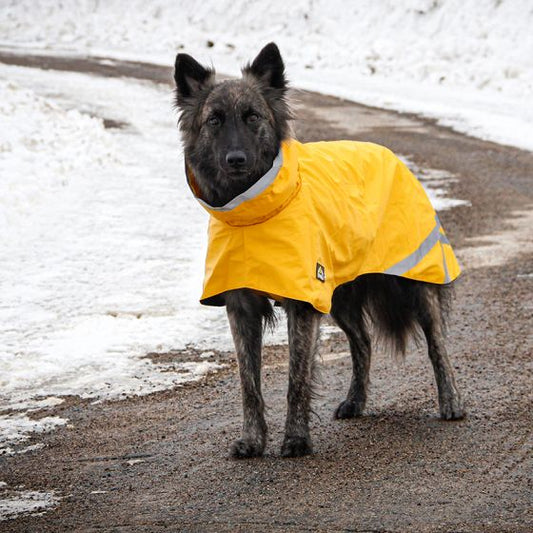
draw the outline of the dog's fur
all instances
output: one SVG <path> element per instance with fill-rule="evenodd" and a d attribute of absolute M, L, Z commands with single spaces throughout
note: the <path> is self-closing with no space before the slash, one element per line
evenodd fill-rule
<path fill-rule="evenodd" d="M 282 141 L 288 137 L 292 115 L 287 99 L 287 85 L 282 58 L 276 45 L 270 42 L 244 70 L 242 79 L 216 83 L 213 70 L 203 67 L 187 54 L 177 54 L 175 66 L 176 103 L 181 112 L 179 123 L 182 135 L 186 163 L 193 172 L 202 198 L 211 206 L 221 206 L 247 189 L 270 169 Z M 376 335 L 389 342 L 395 351 L 404 354 L 408 337 L 422 332 L 427 341 L 429 355 L 435 372 L 441 416 L 447 420 L 461 418 L 464 412 L 444 343 L 445 320 L 451 297 L 451 287 L 424 283 L 382 274 L 367 274 L 337 288 L 333 295 L 331 315 L 348 337 L 352 356 L 353 372 L 347 398 L 336 408 L 335 417 L 343 419 L 362 415 L 366 403 L 371 352 L 369 324 Z M 238 458 L 261 456 L 265 448 L 267 431 L 261 387 L 261 353 L 263 326 L 273 321 L 273 308 L 268 299 L 247 289 L 228 291 L 224 297 L 239 364 L 244 417 L 242 437 L 232 445 L 231 454 Z M 290 357 L 289 365 L 288 410 L 281 454 L 288 457 L 301 456 L 312 452 L 309 424 L 313 377 L 316 362 L 321 314 L 308 303 L 287 299 L 281 303 L 287 313 Z"/>

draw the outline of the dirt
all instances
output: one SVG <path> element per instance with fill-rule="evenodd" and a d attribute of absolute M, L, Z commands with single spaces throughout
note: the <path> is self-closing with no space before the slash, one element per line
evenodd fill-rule
<path fill-rule="evenodd" d="M 58 414 L 69 419 L 69 425 L 37 438 L 44 449 L 0 459 L 1 478 L 10 487 L 56 492 L 62 498 L 58 507 L 39 516 L 23 516 L 0 523 L 0 531 L 203 531 L 230 532 L 269 531 L 435 531 L 524 532 L 533 530 L 532 495 L 532 367 L 533 257 L 530 219 L 533 191 L 533 153 L 469 138 L 412 115 L 401 115 L 311 93 L 299 93 L 297 133 L 302 140 L 350 138 L 378 142 L 412 158 L 418 165 L 447 170 L 459 178 L 451 186 L 451 195 L 472 203 L 442 212 L 441 219 L 465 269 L 457 287 L 448 345 L 468 412 L 467 419 L 452 423 L 439 420 L 434 381 L 430 364 L 423 351 L 413 346 L 405 362 L 399 363 L 377 349 L 373 357 L 371 394 L 365 417 L 347 421 L 333 421 L 332 412 L 347 390 L 350 368 L 346 342 L 337 332 L 323 341 L 320 383 L 312 426 L 315 454 L 301 459 L 282 459 L 279 454 L 284 424 L 287 363 L 287 347 L 268 347 L 264 359 L 264 387 L 270 436 L 265 458 L 239 461 L 228 458 L 228 445 L 239 435 L 241 420 L 240 390 L 233 354 L 221 353 L 216 357 L 228 367 L 198 383 L 147 396 L 94 404 L 74 398 L 53 409 L 40 411 L 36 416 Z M 90 72 L 96 75 L 135 76 L 160 82 L 170 79 L 170 70 L 152 65 L 46 57 L 47 67 Z M 43 67 L 44 58 L 3 54 L 0 61 Z M 200 357 L 193 351 L 154 355 L 169 360 Z"/>

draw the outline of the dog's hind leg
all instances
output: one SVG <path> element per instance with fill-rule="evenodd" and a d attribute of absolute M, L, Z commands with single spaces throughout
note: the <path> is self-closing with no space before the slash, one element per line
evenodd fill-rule
<path fill-rule="evenodd" d="M 337 408 L 334 413 L 334 418 L 343 419 L 361 416 L 365 406 L 367 398 L 371 357 L 371 344 L 370 337 L 367 331 L 361 302 L 352 286 L 346 285 L 338 288 L 334 294 L 332 304 L 331 315 L 346 335 L 349 341 L 352 361 L 352 375 L 347 397 Z"/>
<path fill-rule="evenodd" d="M 434 369 L 438 392 L 439 405 L 441 417 L 446 420 L 462 419 L 465 414 L 461 398 L 455 381 L 453 369 L 446 351 L 444 337 L 443 311 L 441 301 L 445 296 L 446 288 L 427 286 L 425 293 L 425 308 L 418 319 L 427 341 L 428 353 Z"/>
<path fill-rule="evenodd" d="M 242 437 L 234 442 L 230 452 L 233 457 L 238 458 L 256 457 L 262 455 L 266 444 L 267 428 L 264 416 L 264 402 L 261 392 L 261 358 L 263 319 L 269 320 L 272 316 L 272 307 L 266 298 L 255 294 L 248 290 L 244 289 L 227 292 L 225 296 L 227 313 L 238 359 L 242 395 L 243 413 L 243 424 Z"/>
<path fill-rule="evenodd" d="M 289 363 L 288 407 L 285 430 L 285 435 L 281 451 L 282 456 L 287 457 L 303 456 L 312 452 L 312 445 L 309 430 L 310 407 L 312 396 L 313 375 L 315 370 L 318 347 L 320 319 L 322 315 L 313 308 L 310 304 L 293 300 L 287 300 L 284 305 L 287 315 L 290 358 Z"/>

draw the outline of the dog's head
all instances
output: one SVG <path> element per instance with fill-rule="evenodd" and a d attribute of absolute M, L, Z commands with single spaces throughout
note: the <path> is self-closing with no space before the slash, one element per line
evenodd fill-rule
<path fill-rule="evenodd" d="M 215 70 L 204 67 L 187 54 L 178 54 L 175 61 L 176 104 L 181 113 L 179 121 L 186 161 L 191 169 L 204 200 L 214 206 L 223 205 L 255 183 L 271 166 L 279 150 L 281 141 L 288 136 L 291 113 L 286 97 L 287 87 L 283 62 L 278 48 L 273 42 L 264 47 L 255 59 L 242 69 L 242 79 L 215 82 Z"/>

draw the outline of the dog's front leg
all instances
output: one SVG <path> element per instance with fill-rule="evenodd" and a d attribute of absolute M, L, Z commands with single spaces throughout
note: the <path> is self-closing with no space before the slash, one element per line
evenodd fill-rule
<path fill-rule="evenodd" d="M 226 308 L 238 360 L 241 384 L 243 411 L 243 423 L 242 438 L 235 441 L 231 448 L 231 455 L 236 458 L 258 457 L 262 455 L 266 444 L 267 427 L 264 416 L 264 403 L 261 392 L 261 358 L 263 319 L 266 313 L 267 306 L 272 309 L 266 298 L 257 295 L 248 290 L 234 290 L 226 294 Z"/>
<path fill-rule="evenodd" d="M 281 451 L 282 455 L 286 457 L 295 457 L 312 453 L 312 446 L 309 429 L 310 406 L 312 394 L 312 386 L 318 348 L 319 328 L 321 316 L 309 303 L 292 300 L 287 300 L 284 306 L 287 312 L 290 359 L 289 365 L 288 407 L 285 431 L 285 436 Z"/>

